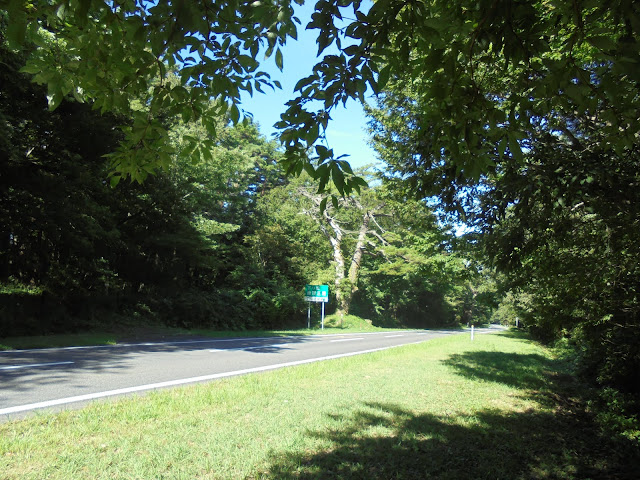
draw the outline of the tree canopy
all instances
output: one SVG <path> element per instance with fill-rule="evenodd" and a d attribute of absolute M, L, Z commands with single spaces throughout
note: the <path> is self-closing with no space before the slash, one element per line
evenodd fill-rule
<path fill-rule="evenodd" d="M 440 0 L 427 2 L 339 0 L 319 0 L 307 29 L 316 30 L 319 55 L 334 45 L 338 53 L 321 55 L 311 74 L 297 82 L 298 97 L 290 101 L 279 123 L 289 171 L 309 170 L 325 186 L 331 180 L 341 194 L 363 184 L 352 176 L 350 166 L 319 143 L 333 107 L 354 98 L 364 103 L 368 89 L 379 94 L 390 79 L 403 77 L 423 103 L 422 116 L 417 124 L 423 153 L 420 161 L 397 166 L 398 173 L 409 177 L 412 188 L 427 191 L 428 180 L 415 176 L 446 158 L 453 178 L 459 185 L 479 177 L 504 155 L 519 157 L 532 130 L 565 136 L 568 142 L 578 142 L 583 128 L 599 129 L 615 151 L 622 152 L 633 143 L 638 127 L 636 111 L 639 48 L 640 8 L 633 0 L 595 1 Z M 294 15 L 294 4 L 288 0 L 192 2 L 130 0 L 118 2 L 55 0 L 3 0 L 0 7 L 7 12 L 7 38 L 13 47 L 33 50 L 25 70 L 47 85 L 50 107 L 56 107 L 66 95 L 92 100 L 101 111 L 130 112 L 132 101 L 147 94 L 146 110 L 136 112 L 112 166 L 119 172 L 135 179 L 168 163 L 169 147 L 160 112 L 202 121 L 210 133 L 215 133 L 215 119 L 228 112 L 233 121 L 240 119 L 240 91 L 252 92 L 278 86 L 262 68 L 264 57 L 272 57 L 280 68 L 283 62 L 282 45 L 295 37 L 300 22 Z M 176 84 L 167 81 L 170 68 L 179 67 L 180 81 Z M 305 153 L 315 144 L 316 157 L 310 160 Z"/>
<path fill-rule="evenodd" d="M 251 92 L 278 86 L 260 67 L 259 55 L 274 56 L 277 66 L 283 66 L 281 47 L 287 38 L 296 36 L 296 22 L 290 2 L 175 2 L 138 0 L 119 2 L 65 1 L 3 1 L 0 6 L 7 14 L 6 36 L 10 46 L 32 50 L 29 60 L 23 71 L 33 74 L 35 82 L 47 84 L 49 107 L 54 110 L 66 96 L 72 96 L 79 101 L 91 101 L 94 108 L 123 115 L 133 120 L 124 130 L 125 137 L 117 154 L 112 157 L 115 171 L 139 180 L 160 167 L 167 167 L 172 150 L 163 117 L 181 117 L 183 121 L 199 120 L 213 138 L 220 119 L 228 115 L 236 123 L 241 116 L 239 106 L 241 90 Z M 170 81 L 171 70 L 179 68 L 179 82 Z M 199 142 L 203 152 L 211 149 L 211 140 Z M 134 102 L 144 98 L 144 108 L 133 109 Z"/>
<path fill-rule="evenodd" d="M 233 125 L 230 120 L 218 122 L 213 147 L 195 162 L 190 160 L 193 138 L 209 135 L 199 122 L 168 122 L 172 152 L 168 169 L 147 177 L 143 183 L 124 182 L 113 189 L 106 180 L 109 166 L 103 155 L 115 148 L 123 133 L 115 127 L 123 118 L 100 114 L 88 105 L 65 99 L 53 112 L 48 110 L 44 88 L 29 81 L 29 74 L 19 72 L 25 59 L 0 47 L 0 127 L 3 132 L 0 155 L 0 336 L 70 331 L 101 326 L 112 328 L 154 322 L 176 326 L 227 329 L 274 328 L 305 324 L 303 288 L 306 283 L 330 283 L 332 296 L 327 313 L 350 304 L 377 323 L 424 325 L 452 324 L 459 319 L 457 277 L 447 278 L 447 270 L 427 266 L 462 260 L 444 249 L 447 241 L 429 208 L 420 202 L 398 203 L 383 197 L 382 188 L 367 188 L 342 200 L 340 210 L 329 204 L 323 213 L 330 223 L 316 222 L 322 200 L 311 177 L 287 178 L 278 162 L 282 155 L 275 142 L 266 141 L 252 122 Z M 358 287 L 367 293 L 350 302 Z M 342 238 L 335 246 L 329 231 Z M 366 281 L 358 281 L 359 270 L 367 275 Z"/>
<path fill-rule="evenodd" d="M 396 71 L 370 111 L 375 148 L 387 164 L 389 181 L 400 194 L 426 198 L 437 195 L 441 209 L 469 222 L 474 228 L 487 261 L 506 275 L 500 279 L 504 288 L 523 301 L 513 314 L 547 340 L 567 336 L 581 352 L 582 367 L 603 385 L 614 385 L 638 394 L 640 368 L 638 284 L 638 212 L 640 105 L 638 39 L 640 19 L 637 2 L 577 2 L 479 2 L 479 13 L 467 12 L 474 20 L 467 24 L 461 14 L 459 28 L 432 26 L 433 31 L 442 30 L 442 46 L 436 47 L 436 39 L 424 49 L 412 49 L 408 68 Z"/>

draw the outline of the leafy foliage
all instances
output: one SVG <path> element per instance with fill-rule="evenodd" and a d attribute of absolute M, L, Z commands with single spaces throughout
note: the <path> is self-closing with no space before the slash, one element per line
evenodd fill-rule
<path fill-rule="evenodd" d="M 350 313 L 371 319 L 377 325 L 410 325 L 419 327 L 481 321 L 488 318 L 489 301 L 477 293 L 471 285 L 481 277 L 463 257 L 451 251 L 452 239 L 437 222 L 434 214 L 421 201 L 396 201 L 383 186 L 364 188 L 360 194 L 340 198 L 337 208 L 330 202 L 322 211 L 319 207 L 324 198 L 315 192 L 312 179 L 304 175 L 288 184 L 273 190 L 263 198 L 264 217 L 268 222 L 254 238 L 260 248 L 259 255 L 265 264 L 284 265 L 280 255 L 286 254 L 301 276 L 303 283 L 327 283 L 331 285 L 332 300 L 327 307 L 329 314 L 335 310 L 337 318 L 346 318 Z M 376 176 L 363 170 L 357 174 L 370 180 Z"/>
<path fill-rule="evenodd" d="M 254 262 L 242 240 L 257 229 L 257 196 L 284 182 L 278 166 L 275 145 L 264 140 L 252 123 L 231 128 L 219 123 L 215 145 L 203 161 L 193 164 L 181 153 L 189 136 L 204 135 L 200 123 L 174 127 L 170 133 L 175 152 L 167 172 L 150 177 L 141 185 L 126 183 L 113 190 L 106 179 L 110 167 L 103 157 L 120 141 L 119 119 L 99 115 L 84 104 L 63 101 L 55 111 L 49 113 L 41 88 L 29 82 L 26 74 L 18 73 L 23 60 L 2 48 L 3 69 L 0 96 L 0 126 L 2 130 L 2 196 L 0 200 L 2 309 L 1 335 L 86 328 L 94 323 L 155 320 L 175 325 L 236 328 L 273 325 L 275 321 L 284 322 L 301 307 L 295 299 L 298 290 L 288 282 L 281 284 L 260 271 L 244 279 L 242 272 L 252 272 Z M 260 288 L 268 302 L 255 302 Z"/>
<path fill-rule="evenodd" d="M 390 80 L 376 107 L 371 109 L 372 129 L 379 154 L 388 162 L 390 182 L 400 194 L 428 198 L 435 195 L 442 211 L 472 223 L 492 264 L 505 274 L 504 287 L 513 291 L 511 299 L 527 300 L 510 317 L 517 315 L 542 337 L 549 339 L 570 336 L 580 354 L 584 371 L 598 383 L 638 393 L 640 358 L 638 351 L 637 257 L 638 179 L 638 44 L 640 12 L 634 2 L 486 2 L 477 3 L 475 9 L 465 2 L 437 2 L 423 18 L 427 33 L 389 39 L 396 46 L 407 44 L 405 69 L 391 67 Z"/>
<path fill-rule="evenodd" d="M 124 133 L 116 126 L 128 120 L 96 113 L 85 104 L 64 100 L 53 112 L 48 109 L 41 87 L 29 82 L 29 74 L 19 72 L 24 59 L 3 48 L 3 87 L 0 93 L 4 152 L 2 212 L 2 335 L 84 329 L 95 324 L 154 321 L 176 326 L 235 329 L 283 327 L 303 319 L 305 307 L 301 293 L 305 283 L 336 283 L 333 249 L 310 214 L 319 214 L 320 195 L 313 201 L 299 191 L 315 191 L 311 178 L 287 180 L 277 162 L 281 155 L 274 143 L 265 141 L 251 122 L 234 125 L 217 122 L 215 138 L 200 122 L 179 123 L 166 116 L 171 153 L 166 171 L 146 176 L 144 183 L 124 182 L 114 189 L 108 181 L 109 161 L 104 158 L 118 143 Z M 414 305 L 426 301 L 449 312 L 444 292 L 422 295 L 420 288 L 435 289 L 434 284 L 407 281 L 394 297 L 387 292 L 398 284 L 387 280 L 400 274 L 418 278 L 427 271 L 416 264 L 429 262 L 428 255 L 444 247 L 432 214 L 417 203 L 391 205 L 383 192 L 372 188 L 339 200 L 326 206 L 323 214 L 333 216 L 344 228 L 343 254 L 355 265 L 364 265 L 367 286 L 344 270 L 342 289 L 351 296 L 360 287 L 359 308 L 377 311 L 378 317 L 391 318 L 397 323 L 432 324 L 454 320 L 452 315 L 435 315 Z M 209 151 L 196 146 L 196 138 L 205 138 L 213 145 Z M 412 235 L 417 239 L 414 247 L 403 246 Z M 358 234 L 363 217 L 369 228 Z M 420 241 L 425 245 L 421 254 L 411 252 L 419 248 Z M 419 209 L 421 221 L 411 219 Z M 399 292 L 410 292 L 406 299 Z"/>
<path fill-rule="evenodd" d="M 34 81 L 47 85 L 49 108 L 56 109 L 68 95 L 79 101 L 92 101 L 93 107 L 104 112 L 110 111 L 133 119 L 132 126 L 124 129 L 125 137 L 111 162 L 117 171 L 136 180 L 143 180 L 146 173 L 160 166 L 167 167 L 172 148 L 166 127 L 162 123 L 162 114 L 188 121 L 199 120 L 213 137 L 218 121 L 226 115 L 235 123 L 240 119 L 240 92 L 259 92 L 266 87 L 277 88 L 279 84 L 260 68 L 259 57 L 274 55 L 277 67 L 283 68 L 281 49 L 287 39 L 296 37 L 296 20 L 290 1 L 244 2 L 157 2 L 131 1 L 112 3 L 84 1 L 42 1 L 24 2 L 11 0 L 0 3 L 0 10 L 5 10 L 8 20 L 6 35 L 10 46 L 16 48 L 28 48 L 33 51 L 23 71 L 34 75 Z M 148 98 L 143 111 L 132 110 L 133 103 L 144 96 Z M 180 82 L 169 82 L 170 69 L 180 67 Z M 212 147 L 211 141 L 203 141 L 202 152 Z"/>
<path fill-rule="evenodd" d="M 631 152 L 621 157 L 601 149 L 598 138 L 588 149 L 576 151 L 556 148 L 552 153 L 543 144 L 525 160 L 525 166 L 497 179 L 495 190 L 484 200 L 493 205 L 504 205 L 503 215 L 495 219 L 488 215 L 483 220 L 491 232 L 487 238 L 487 248 L 498 266 L 508 273 L 507 284 L 530 296 L 528 312 L 523 312 L 523 319 L 547 339 L 569 334 L 582 350 L 583 367 L 603 384 L 623 386 L 635 391 L 640 380 L 637 373 L 640 360 L 637 333 L 639 311 L 637 298 L 638 270 L 638 206 L 640 198 L 636 198 L 637 170 L 638 162 L 637 155 Z"/>
<path fill-rule="evenodd" d="M 421 105 L 414 124 L 415 138 L 404 146 L 418 151 L 391 165 L 412 190 L 431 195 L 431 184 L 449 191 L 448 201 L 455 200 L 455 188 L 473 185 L 483 173 L 491 172 L 505 155 L 520 160 L 532 131 L 559 132 L 577 141 L 576 128 L 590 126 L 602 130 L 605 146 L 620 155 L 634 141 L 639 121 L 636 112 L 640 17 L 637 4 L 631 0 L 562 2 L 504 0 L 411 2 L 388 0 L 368 4 L 358 0 L 320 0 L 306 29 L 317 30 L 319 60 L 310 75 L 299 80 L 295 89 L 300 94 L 290 101 L 278 124 L 286 151 L 284 162 L 289 173 L 307 171 L 319 181 L 321 191 L 331 180 L 341 195 L 357 192 L 364 183 L 332 149 L 318 144 L 334 107 L 353 99 L 364 103 L 367 90 L 379 93 L 391 82 L 401 83 Z M 171 147 L 159 112 L 188 121 L 200 119 L 211 135 L 215 134 L 216 120 L 227 113 L 234 123 L 242 116 L 239 107 L 240 92 L 261 92 L 265 86 L 279 87 L 261 68 L 260 54 L 273 58 L 280 69 L 284 61 L 281 48 L 288 39 L 296 39 L 298 21 L 289 0 L 242 3 L 232 2 L 152 2 L 130 1 L 115 3 L 61 0 L 25 2 L 5 0 L 0 4 L 8 19 L 7 38 L 13 47 L 33 50 L 25 70 L 47 85 L 50 107 L 58 106 L 66 95 L 93 100 L 97 108 L 134 118 L 117 153 L 112 157 L 114 168 L 138 180 L 159 166 L 166 166 Z M 133 115 L 131 103 L 151 90 L 144 110 Z M 168 82 L 169 69 L 180 68 L 180 82 Z M 430 182 L 443 176 L 425 174 L 442 170 L 448 182 Z M 315 158 L 308 159 L 307 150 L 315 146 Z M 401 110 L 412 105 L 400 102 L 395 106 Z M 212 145 L 204 140 L 203 152 Z"/>

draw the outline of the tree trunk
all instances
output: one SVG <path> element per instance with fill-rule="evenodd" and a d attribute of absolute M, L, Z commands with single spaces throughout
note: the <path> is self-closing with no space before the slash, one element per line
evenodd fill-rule
<path fill-rule="evenodd" d="M 370 212 L 365 212 L 359 230 L 356 245 L 353 254 L 347 278 L 348 280 L 347 289 L 343 288 L 343 295 L 342 302 L 339 306 L 339 313 L 346 315 L 349 313 L 350 306 L 354 295 L 358 290 L 358 282 L 361 264 L 365 249 L 365 245 L 371 217 Z"/>
<path fill-rule="evenodd" d="M 325 211 L 324 214 L 325 219 L 330 226 L 334 233 L 334 235 L 327 235 L 333 248 L 333 257 L 335 264 L 335 280 L 334 284 L 337 304 L 338 305 L 336 313 L 339 314 L 344 314 L 348 313 L 348 302 L 346 306 L 347 312 L 344 311 L 345 301 L 345 296 L 343 290 L 343 285 L 345 277 L 345 260 L 342 251 L 342 246 L 343 234 L 342 229 L 336 220 Z"/>
<path fill-rule="evenodd" d="M 335 280 L 334 284 L 337 306 L 336 315 L 348 315 L 354 294 L 358 291 L 358 282 L 362 260 L 364 255 L 367 236 L 370 232 L 369 228 L 376 211 L 384 205 L 378 205 L 374 211 L 366 211 L 357 199 L 350 198 L 348 203 L 363 213 L 362 220 L 358 228 L 358 234 L 348 271 L 347 272 L 345 257 L 342 249 L 343 245 L 344 230 L 337 219 L 328 213 L 329 208 L 323 210 L 322 215 L 318 215 L 314 212 L 304 212 L 316 220 L 322 231 L 329 240 L 333 250 L 333 260 L 335 264 Z M 300 193 L 313 201 L 314 205 L 319 209 L 322 199 L 321 195 L 313 194 L 305 189 L 299 189 Z M 326 228 L 327 224 L 331 229 Z M 378 239 L 382 240 L 378 234 Z"/>

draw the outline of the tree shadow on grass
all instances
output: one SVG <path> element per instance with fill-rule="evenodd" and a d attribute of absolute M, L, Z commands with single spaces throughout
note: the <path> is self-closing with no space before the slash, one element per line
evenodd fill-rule
<path fill-rule="evenodd" d="M 519 397 L 533 400 L 542 405 L 552 410 L 565 412 L 570 410 L 587 418 L 585 411 L 586 400 L 580 397 L 583 391 L 573 376 L 565 372 L 565 366 L 562 361 L 550 359 L 539 354 L 525 354 L 489 351 L 473 351 L 460 354 L 454 354 L 442 363 L 452 368 L 459 375 L 469 379 L 502 384 L 520 390 Z"/>
<path fill-rule="evenodd" d="M 453 368 L 456 373 L 464 377 L 473 379 L 499 383 L 512 387 L 529 390 L 538 390 L 548 386 L 552 373 L 559 369 L 559 363 L 537 354 L 521 354 L 501 352 L 484 351 L 472 352 L 453 355 L 442 363 Z"/>
<path fill-rule="evenodd" d="M 562 370 L 559 364 L 540 355 L 480 351 L 453 355 L 444 362 L 461 376 L 504 384 L 519 390 L 521 396 L 535 401 L 541 408 L 508 412 L 496 409 L 483 409 L 468 415 L 437 415 L 412 411 L 392 403 L 364 403 L 361 408 L 343 416 L 331 415 L 338 427 L 308 434 L 327 446 L 314 452 L 275 454 L 272 466 L 263 476 L 267 478 L 290 479 L 358 478 L 365 479 L 597 479 L 637 480 L 640 476 L 640 454 L 637 445 L 622 439 L 614 439 L 602 432 L 586 412 L 576 384 L 569 375 L 556 373 Z"/>
<path fill-rule="evenodd" d="M 534 412 L 507 414 L 497 410 L 483 410 L 470 417 L 447 417 L 425 413 L 417 415 L 397 405 L 369 403 L 347 418 L 333 417 L 344 425 L 339 429 L 310 433 L 312 437 L 330 442 L 331 447 L 310 453 L 278 455 L 265 477 L 283 479 L 326 479 L 331 478 L 388 479 L 638 479 L 638 456 L 625 447 L 605 438 L 591 425 L 583 424 L 570 415 Z"/>

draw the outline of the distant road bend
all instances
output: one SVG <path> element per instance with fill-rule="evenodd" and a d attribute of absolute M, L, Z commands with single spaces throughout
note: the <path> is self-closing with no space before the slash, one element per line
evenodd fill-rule
<path fill-rule="evenodd" d="M 96 399 L 213 380 L 221 378 L 373 352 L 408 344 L 419 343 L 447 335 L 469 333 L 461 330 L 421 330 L 351 334 L 248 338 L 208 339 L 193 339 L 177 341 L 127 344 L 91 347 L 73 347 L 0 352 L 0 421 L 20 417 L 33 410 L 75 407 Z M 475 329 L 478 334 L 498 331 L 500 327 Z"/>

